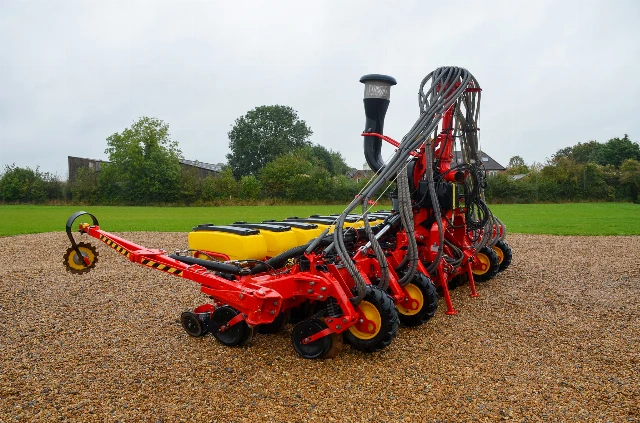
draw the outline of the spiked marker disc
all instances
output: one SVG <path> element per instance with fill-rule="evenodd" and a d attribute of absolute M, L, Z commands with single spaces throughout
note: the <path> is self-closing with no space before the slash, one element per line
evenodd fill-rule
<path fill-rule="evenodd" d="M 68 271 L 74 274 L 82 274 L 88 272 L 94 268 L 98 260 L 98 253 L 92 244 L 82 242 L 77 244 L 78 249 L 83 257 L 79 257 L 75 249 L 71 247 L 64 253 L 64 264 L 67 270 Z"/>

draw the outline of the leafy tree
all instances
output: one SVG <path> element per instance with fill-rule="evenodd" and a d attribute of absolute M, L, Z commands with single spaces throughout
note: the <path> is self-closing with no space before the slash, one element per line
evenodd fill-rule
<path fill-rule="evenodd" d="M 590 141 L 586 143 L 579 143 L 572 147 L 572 152 L 569 158 L 571 158 L 578 163 L 582 163 L 595 162 L 595 158 L 599 155 L 603 145 L 595 141 Z"/>
<path fill-rule="evenodd" d="M 364 181 L 360 184 L 352 180 L 343 174 L 332 177 L 332 184 L 331 191 L 329 195 L 326 199 L 336 201 L 351 201 L 360 190 L 365 182 Z"/>
<path fill-rule="evenodd" d="M 65 192 L 66 184 L 61 181 L 57 176 L 47 172 L 41 174 L 42 179 L 44 183 L 45 194 L 46 200 L 63 200 L 65 197 Z"/>
<path fill-rule="evenodd" d="M 333 175 L 333 169 L 334 161 L 333 163 L 331 152 L 323 146 L 316 144 L 307 146 L 300 148 L 297 152 L 300 156 L 305 158 L 313 164 L 322 167 L 328 171 Z"/>
<path fill-rule="evenodd" d="M 75 179 L 72 186 L 71 185 L 72 199 L 84 202 L 94 202 L 98 200 L 99 194 L 99 182 L 98 173 L 94 170 L 87 167 L 81 167 L 76 171 Z"/>
<path fill-rule="evenodd" d="M 18 167 L 14 165 L 5 165 L 5 171 L 0 179 L 0 200 L 7 202 L 24 202 L 33 203 L 42 202 L 47 199 L 45 183 L 43 176 L 38 167 L 34 170 L 30 169 L 29 167 L 23 168 Z"/>
<path fill-rule="evenodd" d="M 563 158 L 569 158 L 571 155 L 573 151 L 573 147 L 565 147 L 565 148 L 558 150 L 552 157 L 551 162 L 554 163 Z"/>
<path fill-rule="evenodd" d="M 147 117 L 143 117 L 121 133 L 116 133 L 107 138 L 107 148 L 105 152 L 109 157 L 110 163 L 104 165 L 102 170 L 100 179 L 101 185 L 105 185 L 104 195 L 110 200 L 123 201 L 127 203 L 143 204 L 171 202 L 177 200 L 180 192 L 181 174 L 181 168 L 179 161 L 181 154 L 176 141 L 171 140 L 169 133 L 169 126 L 161 120 Z"/>
<path fill-rule="evenodd" d="M 259 197 L 262 190 L 262 186 L 259 180 L 253 175 L 247 175 L 242 177 L 239 183 L 240 187 L 240 197 L 243 199 L 256 199 Z"/>
<path fill-rule="evenodd" d="M 586 143 L 579 143 L 575 145 L 558 150 L 553 156 L 551 162 L 556 163 L 562 159 L 569 159 L 578 163 L 583 163 L 594 162 L 594 158 L 602 147 L 603 145 L 595 141 L 590 141 Z"/>
<path fill-rule="evenodd" d="M 613 138 L 605 143 L 591 141 L 558 150 L 546 165 L 532 164 L 529 168 L 529 177 L 518 181 L 510 181 L 507 177 L 493 178 L 489 180 L 489 186 L 486 193 L 491 202 L 551 202 L 584 200 L 601 201 L 628 200 L 640 202 L 640 145 L 631 141 L 626 134 L 623 138 Z M 518 157 L 513 157 L 508 168 L 512 171 L 522 163 Z"/>
<path fill-rule="evenodd" d="M 608 186 L 605 180 L 604 174 L 602 170 L 603 166 L 596 165 L 595 163 L 588 163 L 582 166 L 583 172 L 583 182 L 584 198 L 591 200 L 612 200 L 614 196 L 614 191 L 612 187 Z"/>
<path fill-rule="evenodd" d="M 231 153 L 227 155 L 228 162 L 236 179 L 246 175 L 257 175 L 262 168 L 277 157 L 302 147 L 311 145 L 308 139 L 313 133 L 303 120 L 299 119 L 297 112 L 289 106 L 275 105 L 273 106 L 260 106 L 248 112 L 236 120 L 234 126 L 228 135 L 230 141 L 229 146 Z"/>
<path fill-rule="evenodd" d="M 99 202 L 103 204 L 118 204 L 124 202 L 126 197 L 123 192 L 124 183 L 122 182 L 122 178 L 118 171 L 118 167 L 109 165 L 111 163 L 102 163 L 100 172 L 98 175 L 98 194 Z"/>
<path fill-rule="evenodd" d="M 205 177 L 205 178 L 202 184 L 202 190 L 201 199 L 204 201 L 210 201 L 219 198 L 221 198 L 216 191 L 216 178 L 209 175 Z"/>
<path fill-rule="evenodd" d="M 546 189 L 540 192 L 540 201 L 564 201 L 576 197 L 576 193 L 582 192 L 582 175 L 583 168 L 579 166 L 572 159 L 564 158 L 559 160 L 555 165 L 548 165 L 542 168 L 540 172 L 540 181 Z"/>
<path fill-rule="evenodd" d="M 328 171 L 332 176 L 343 175 L 349 170 L 349 167 L 340 153 L 326 148 L 318 144 L 314 144 L 314 145 L 303 147 L 297 151 L 302 155 L 302 156 L 314 164 L 322 167 Z"/>
<path fill-rule="evenodd" d="M 260 173 L 260 180 L 267 197 L 298 201 L 311 201 L 315 200 L 334 201 L 340 201 L 351 200 L 358 191 L 358 185 L 343 175 L 332 176 L 330 172 L 318 161 L 308 155 L 308 150 L 302 149 L 279 157 L 266 165 Z"/>
<path fill-rule="evenodd" d="M 333 162 L 333 170 L 332 174 L 336 176 L 344 176 L 350 169 L 350 165 L 347 165 L 346 161 L 340 152 L 335 152 L 330 150 L 331 157 Z"/>
<path fill-rule="evenodd" d="M 581 164 L 591 162 L 602 165 L 607 165 L 620 166 L 623 161 L 627 159 L 631 159 L 640 160 L 640 146 L 629 139 L 627 134 L 622 138 L 613 138 L 604 143 L 599 143 L 596 141 L 590 141 L 586 143 L 579 143 L 571 147 L 567 147 L 557 151 L 553 157 L 552 162 L 557 163 L 559 159 L 566 158 Z"/>
<path fill-rule="evenodd" d="M 613 138 L 606 142 L 592 157 L 593 161 L 601 165 L 607 165 L 620 166 L 625 160 L 629 159 L 640 160 L 640 145 L 631 141 L 626 133 L 623 138 Z"/>
<path fill-rule="evenodd" d="M 214 177 L 210 176 L 206 177 L 203 183 L 202 194 L 202 199 L 206 201 L 226 199 L 234 197 L 238 199 L 239 187 L 238 183 L 233 176 L 231 169 L 227 166 L 222 171 L 219 176 Z"/>
<path fill-rule="evenodd" d="M 187 204 L 191 204 L 201 196 L 202 192 L 202 183 L 198 175 L 198 169 L 191 167 L 183 167 L 181 170 L 180 193 L 180 199 Z"/>
<path fill-rule="evenodd" d="M 307 177 L 314 166 L 312 162 L 296 152 L 283 155 L 270 162 L 264 167 L 260 173 L 260 180 L 268 197 L 277 198 L 287 198 L 288 189 L 293 183 L 292 178 L 301 179 Z"/>
<path fill-rule="evenodd" d="M 341 153 L 330 150 L 318 144 L 316 144 L 308 148 L 309 153 L 308 156 L 310 160 L 326 169 L 332 176 L 343 175 L 350 169 Z"/>
<path fill-rule="evenodd" d="M 640 203 L 640 161 L 633 159 L 626 159 L 620 167 L 621 174 L 620 181 L 622 186 L 627 192 L 627 198 L 637 203 Z"/>
<path fill-rule="evenodd" d="M 523 174 L 528 173 L 529 169 L 524 160 L 521 156 L 514 156 L 510 158 L 510 159 L 506 169 L 506 172 L 511 175 Z"/>

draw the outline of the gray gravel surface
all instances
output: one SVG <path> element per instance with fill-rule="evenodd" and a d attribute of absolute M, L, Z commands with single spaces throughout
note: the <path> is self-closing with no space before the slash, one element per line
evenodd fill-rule
<path fill-rule="evenodd" d="M 90 422 L 145 421 L 153 422 L 346 421 L 458 422 L 463 421 L 591 421 L 640 422 L 640 237 L 570 237 L 510 235 L 508 239 L 514 251 L 514 264 L 496 278 L 479 286 L 480 298 L 472 299 L 466 286 L 452 292 L 459 316 L 446 316 L 443 300 L 434 320 L 416 329 L 402 328 L 393 344 L 382 352 L 368 355 L 345 348 L 335 360 L 314 361 L 298 358 L 290 344 L 290 326 L 277 335 L 258 335 L 249 346 L 237 348 L 222 347 L 213 337 L 189 338 L 178 323 L 179 313 L 204 302 L 197 284 L 134 264 L 94 239 L 100 254 L 97 269 L 83 276 L 68 275 L 62 265 L 62 255 L 69 244 L 63 232 L 0 238 L 0 258 L 4 275 L 0 281 L 0 422 L 31 421 L 75 421 Z M 144 245 L 172 250 L 186 247 L 186 233 L 127 233 L 122 235 Z"/>

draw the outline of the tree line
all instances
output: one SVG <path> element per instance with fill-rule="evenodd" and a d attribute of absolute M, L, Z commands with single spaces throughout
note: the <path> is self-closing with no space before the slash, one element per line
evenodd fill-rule
<path fill-rule="evenodd" d="M 626 134 L 621 138 L 613 138 L 603 143 L 591 141 L 560 149 L 544 164 L 533 164 L 528 167 L 520 156 L 512 157 L 505 173 L 488 178 L 486 195 L 489 202 L 498 203 L 574 202 L 583 201 L 620 201 L 640 203 L 640 144 L 632 142 Z"/>
<path fill-rule="evenodd" d="M 199 177 L 197 169 L 181 166 L 182 153 L 177 142 L 170 137 L 168 124 L 158 119 L 143 117 L 121 132 L 106 138 L 106 153 L 109 159 L 99 170 L 81 167 L 70 184 L 48 173 L 12 165 L 6 166 L 0 178 L 0 201 L 7 203 L 79 202 L 93 204 L 134 205 L 168 204 L 188 205 L 248 204 L 278 201 L 291 202 L 348 202 L 359 192 L 364 182 L 353 181 L 346 174 L 349 168 L 341 154 L 311 142 L 312 131 L 293 109 L 287 106 L 259 106 L 237 119 L 228 134 L 230 152 L 226 157 L 228 163 L 217 176 Z M 489 202 L 522 203 L 575 201 L 627 201 L 640 202 L 640 146 L 625 136 L 602 143 L 591 141 L 558 150 L 545 164 L 526 165 L 520 156 L 512 157 L 505 173 L 489 177 L 486 195 Z"/>
<path fill-rule="evenodd" d="M 332 151 L 310 141 L 313 132 L 291 107 L 277 105 L 257 107 L 236 120 L 232 130 L 228 133 L 230 152 L 227 156 L 228 163 L 217 176 L 199 177 L 197 168 L 181 166 L 182 153 L 177 142 L 170 138 L 169 125 L 159 119 L 143 117 L 120 133 L 116 133 L 106 138 L 108 162 L 102 162 L 99 170 L 83 167 L 79 168 L 72 182 L 61 181 L 53 175 L 11 165 L 6 167 L 0 178 L 0 201 L 11 203 L 77 202 L 93 204 L 136 205 L 167 204 L 188 205 L 244 204 L 269 201 L 306 202 L 319 201 L 340 203 L 351 200 L 363 186 L 347 177 L 348 166 L 339 152 Z"/>

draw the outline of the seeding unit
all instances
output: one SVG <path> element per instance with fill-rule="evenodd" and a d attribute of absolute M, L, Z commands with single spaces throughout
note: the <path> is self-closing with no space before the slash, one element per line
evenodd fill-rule
<path fill-rule="evenodd" d="M 356 349 L 366 352 L 378 351 L 390 344 L 396 335 L 399 323 L 412 326 L 424 323 L 436 313 L 439 288 L 446 301 L 447 314 L 456 314 L 448 290 L 468 280 L 472 296 L 478 296 L 475 283 L 490 279 L 511 263 L 511 251 L 505 240 L 505 227 L 489 210 L 483 199 L 485 176 L 478 150 L 477 122 L 481 90 L 475 78 L 463 68 L 445 67 L 434 71 L 423 80 L 420 89 L 420 118 L 400 143 L 383 135 L 384 120 L 395 79 L 384 75 L 364 75 L 366 126 L 363 134 L 365 157 L 375 175 L 342 214 L 333 216 L 292 217 L 282 221 L 240 222 L 223 226 L 204 224 L 196 226 L 189 235 L 189 249 L 170 254 L 163 250 L 149 249 L 102 230 L 94 216 L 85 212 L 74 213 L 67 221 L 66 230 L 72 245 L 64 255 L 64 263 L 72 273 L 85 273 L 95 267 L 99 255 L 89 243 L 76 243 L 72 231 L 74 220 L 88 214 L 93 222 L 80 224 L 78 232 L 97 238 L 132 261 L 200 284 L 202 292 L 213 300 L 181 315 L 181 323 L 188 334 L 197 337 L 211 332 L 221 343 L 230 346 L 244 344 L 253 336 L 255 328 L 262 333 L 278 332 L 288 322 L 293 323 L 292 344 L 297 353 L 306 358 L 332 358 L 341 350 L 344 340 Z M 392 192 L 393 211 L 369 213 L 370 198 L 394 182 L 397 188 Z M 398 148 L 386 163 L 380 156 L 383 139 Z M 459 142 L 462 161 L 454 164 L 454 146 Z M 352 214 L 361 205 L 362 213 Z"/>

